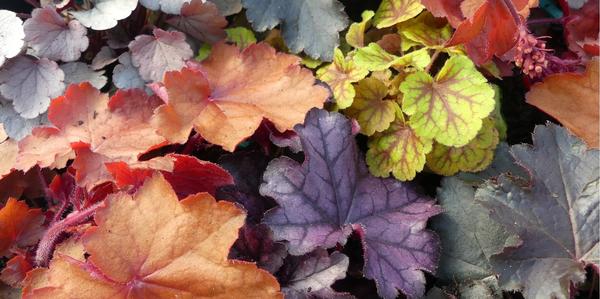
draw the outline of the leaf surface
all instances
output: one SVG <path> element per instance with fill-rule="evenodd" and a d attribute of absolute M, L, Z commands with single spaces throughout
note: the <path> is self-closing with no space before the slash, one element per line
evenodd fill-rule
<path fill-rule="evenodd" d="M 142 78 L 148 81 L 162 81 L 164 74 L 168 71 L 179 70 L 185 65 L 185 61 L 193 56 L 193 52 L 185 40 L 185 34 L 175 31 L 167 31 L 157 28 L 153 30 L 153 36 L 147 35 L 139 35 L 128 45 L 131 53 L 131 59 L 133 66 L 137 67 Z"/>
<path fill-rule="evenodd" d="M 42 225 L 45 219 L 41 209 L 30 209 L 24 201 L 18 201 L 11 197 L 0 210 L 0 257 L 9 256 L 12 249 L 34 245 L 39 239 L 43 231 Z"/>
<path fill-rule="evenodd" d="M 527 103 L 534 105 L 555 118 L 575 134 L 581 138 L 591 147 L 596 148 L 600 147 L 599 134 L 600 136 L 600 106 L 599 83 L 600 77 L 598 71 L 600 66 L 598 57 L 589 61 L 587 65 L 585 74 L 569 73 L 562 73 L 554 74 L 544 78 L 544 81 L 534 85 L 526 95 Z"/>
<path fill-rule="evenodd" d="M 193 0 L 189 3 L 184 3 L 181 9 L 181 15 L 170 18 L 166 22 L 181 31 L 201 41 L 213 44 L 225 38 L 226 36 L 224 28 L 227 26 L 227 20 L 222 16 L 220 14 L 215 4 L 208 2 L 204 2 L 201 0 Z"/>
<path fill-rule="evenodd" d="M 343 11 L 343 6 L 336 0 L 242 0 L 243 4 L 246 9 L 246 14 L 254 29 L 260 32 L 273 28 L 281 23 L 282 28 L 282 34 L 287 46 L 292 52 L 297 53 L 303 50 L 313 58 L 329 61 L 332 59 L 332 51 L 339 45 L 339 32 L 345 29 L 348 24 L 347 17 Z"/>
<path fill-rule="evenodd" d="M 138 68 L 134 66 L 131 59 L 131 55 L 129 52 L 125 52 L 118 57 L 119 64 L 114 67 L 113 72 L 113 84 L 118 88 L 124 89 L 135 88 L 144 88 L 145 84 L 144 80 L 139 73 Z"/>
<path fill-rule="evenodd" d="M 86 28 L 77 20 L 72 20 L 68 22 L 51 7 L 37 8 L 32 11 L 32 17 L 26 20 L 24 24 L 25 40 L 38 56 L 44 57 L 53 60 L 61 60 L 65 62 L 74 61 L 80 58 L 82 52 L 86 50 L 89 44 Z"/>
<path fill-rule="evenodd" d="M 384 83 L 377 79 L 370 77 L 360 81 L 356 87 L 356 95 L 352 106 L 346 110 L 348 116 L 355 118 L 358 122 L 360 126 L 360 132 L 368 136 L 375 134 L 373 133 L 383 131 L 389 127 L 391 122 L 395 119 L 396 113 L 399 109 L 398 104 L 393 100 L 385 100 L 388 93 L 388 88 Z"/>
<path fill-rule="evenodd" d="M 5 63 L 6 59 L 17 56 L 21 51 L 24 44 L 25 32 L 24 34 L 23 23 L 19 17 L 14 12 L 6 10 L 0 10 L 0 67 Z"/>
<path fill-rule="evenodd" d="M 45 113 L 34 118 L 30 119 L 24 118 L 16 112 L 11 102 L 7 101 L 0 96 L 0 123 L 2 123 L 5 131 L 11 139 L 20 140 L 26 136 L 31 133 L 32 129 L 37 126 L 39 126 L 47 122 L 47 116 Z"/>
<path fill-rule="evenodd" d="M 34 118 L 43 113 L 47 110 L 51 99 L 57 97 L 63 93 L 65 86 L 63 82 L 64 78 L 64 73 L 55 62 L 44 58 L 37 60 L 30 56 L 19 56 L 6 63 L 0 71 L 0 92 L 5 99 L 12 101 L 15 111 L 25 118 Z"/>
<path fill-rule="evenodd" d="M 257 298 L 282 298 L 277 281 L 271 275 L 252 264 L 227 259 L 229 248 L 237 237 L 237 232 L 244 222 L 244 214 L 240 209 L 228 202 L 216 202 L 210 195 L 203 193 L 192 195 L 180 201 L 166 180 L 157 174 L 148 180 L 133 196 L 126 193 L 119 193 L 108 198 L 105 204 L 95 213 L 95 226 L 87 230 L 82 238 L 85 250 L 90 256 L 85 263 L 61 254 L 52 260 L 48 269 L 40 268 L 29 273 L 25 281 L 24 298 L 47 296 L 55 298 L 75 297 L 80 298 L 163 298 L 186 297 L 225 298 L 250 297 Z"/>
<path fill-rule="evenodd" d="M 359 156 L 354 139 L 351 122 L 340 114 L 314 109 L 308 114 L 304 125 L 295 126 L 295 130 L 300 136 L 306 157 L 302 165 L 286 157 L 271 161 L 265 172 L 260 190 L 263 195 L 273 197 L 280 206 L 268 212 L 263 220 L 272 228 L 276 240 L 288 240 L 290 253 L 296 255 L 307 253 L 318 247 L 328 248 L 344 243 L 351 232 L 355 229 L 361 237 L 365 254 L 364 276 L 375 280 L 380 296 L 387 298 L 396 298 L 399 289 L 408 296 L 417 297 L 423 295 L 425 278 L 421 270 L 434 271 L 437 260 L 438 239 L 435 235 L 424 229 L 427 219 L 441 211 L 432 200 L 415 192 L 412 187 L 392 179 L 381 179 L 371 176 Z"/>
<path fill-rule="evenodd" d="M 337 106 L 342 109 L 350 106 L 355 96 L 355 90 L 352 83 L 357 82 L 364 78 L 368 75 L 368 69 L 357 66 L 352 58 L 345 58 L 342 52 L 337 47 L 334 51 L 334 55 L 333 62 L 328 65 L 322 67 L 316 72 L 319 79 L 327 83 L 331 87 Z"/>
<path fill-rule="evenodd" d="M 107 79 L 104 75 L 104 71 L 94 71 L 88 64 L 81 62 L 71 62 L 59 66 L 63 72 L 65 76 L 64 83 L 67 85 L 88 82 L 93 86 L 98 89 L 102 88 L 107 84 Z"/>
<path fill-rule="evenodd" d="M 219 43 L 213 47 L 210 57 L 200 63 L 190 63 L 188 67 L 178 72 L 169 72 L 165 77 L 164 85 L 169 97 L 168 104 L 163 105 L 156 113 L 154 121 L 155 126 L 160 133 L 172 142 L 185 142 L 192 127 L 210 142 L 221 146 L 228 151 L 233 151 L 238 143 L 253 134 L 264 118 L 270 120 L 281 133 L 302 121 L 306 112 L 313 107 L 321 107 L 328 96 L 327 90 L 320 86 L 314 85 L 315 80 L 310 71 L 299 66 L 299 58 L 288 54 L 276 53 L 274 49 L 263 43 L 252 45 L 241 51 L 237 47 Z"/>
<path fill-rule="evenodd" d="M 160 10 L 168 14 L 178 15 L 185 4 L 190 3 L 191 0 L 139 0 L 140 3 L 145 7 L 152 10 Z"/>
<path fill-rule="evenodd" d="M 127 18 L 137 6 L 138 2 L 137 0 L 95 0 L 92 8 L 88 10 L 76 11 L 70 11 L 70 13 L 86 27 L 96 30 L 103 30 L 110 29 L 116 26 L 119 20 Z"/>
<path fill-rule="evenodd" d="M 510 290 L 521 289 L 525 298 L 569 298 L 569 282 L 582 282 L 585 278 L 585 264 L 599 265 L 600 253 L 598 221 L 599 213 L 598 207 L 600 199 L 598 191 L 600 175 L 598 150 L 588 150 L 581 140 L 569 134 L 567 130 L 556 125 L 550 124 L 534 128 L 533 147 L 526 145 L 513 145 L 511 151 L 517 162 L 529 172 L 531 181 L 529 186 L 524 187 L 512 177 L 504 175 L 493 181 L 488 181 L 476 192 L 476 199 L 491 212 L 491 217 L 512 232 L 516 233 L 522 241 L 520 246 L 508 248 L 502 253 L 492 258 L 493 269 L 499 274 L 500 284 L 503 288 Z"/>
<path fill-rule="evenodd" d="M 492 112 L 495 106 L 494 91 L 485 78 L 476 69 L 472 62 L 465 56 L 452 56 L 433 79 L 428 73 L 421 71 L 408 75 L 405 80 L 401 83 L 400 88 L 403 94 L 402 111 L 411 117 L 409 122 L 415 133 L 423 138 L 432 138 L 442 144 L 449 146 L 461 146 L 466 144 L 475 137 L 482 124 L 482 120 Z"/>
<path fill-rule="evenodd" d="M 345 37 L 347 43 L 355 48 L 359 48 L 365 46 L 365 31 L 369 26 L 371 20 L 375 14 L 372 10 L 367 10 L 362 12 L 361 16 L 363 20 L 360 22 L 352 23 L 349 27 Z"/>
<path fill-rule="evenodd" d="M 418 15 L 424 8 L 424 7 L 419 0 L 383 0 L 375 14 L 373 22 L 377 28 L 385 28 L 410 19 Z"/>
<path fill-rule="evenodd" d="M 242 5 L 241 0 L 207 0 L 214 3 L 215 3 L 218 8 L 221 15 L 226 16 L 227 16 L 239 13 L 242 9 Z"/>

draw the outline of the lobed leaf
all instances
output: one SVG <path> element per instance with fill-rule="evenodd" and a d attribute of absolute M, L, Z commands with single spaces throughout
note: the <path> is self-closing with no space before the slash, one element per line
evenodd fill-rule
<path fill-rule="evenodd" d="M 78 21 L 86 27 L 96 30 L 103 30 L 110 29 L 116 26 L 119 20 L 127 18 L 137 6 L 137 0 L 95 0 L 92 8 L 88 10 L 76 11 L 70 11 L 70 14 L 74 16 Z"/>
<path fill-rule="evenodd" d="M 17 56 L 21 51 L 23 47 L 25 35 L 23 27 L 23 23 L 20 18 L 17 17 L 16 13 L 6 10 L 0 10 L 0 67 L 5 63 L 6 59 Z"/>
<path fill-rule="evenodd" d="M 0 210 L 0 257 L 9 256 L 12 250 L 18 248 L 24 248 L 36 244 L 43 232 L 42 225 L 45 219 L 41 209 L 30 209 L 24 201 L 18 201 L 14 198 L 10 198 Z"/>
<path fill-rule="evenodd" d="M 349 107 L 353 102 L 355 95 L 355 90 L 351 83 L 357 82 L 364 78 L 368 75 L 368 69 L 359 67 L 351 58 L 345 58 L 342 52 L 337 47 L 334 51 L 334 58 L 331 64 L 321 67 L 317 72 L 318 78 L 328 84 L 332 90 L 334 98 L 338 107 L 342 109 Z"/>
<path fill-rule="evenodd" d="M 352 106 L 346 110 L 346 114 L 357 120 L 360 126 L 360 133 L 370 136 L 376 132 L 380 132 L 385 130 L 389 127 L 391 122 L 395 119 L 396 113 L 400 108 L 394 100 L 385 100 L 388 93 L 388 88 L 384 83 L 377 79 L 371 77 L 360 80 L 356 88 L 356 95 Z"/>
<path fill-rule="evenodd" d="M 226 36 L 224 28 L 227 26 L 227 20 L 219 14 L 217 7 L 212 2 L 204 2 L 201 0 L 192 0 L 190 3 L 183 3 L 181 10 L 181 15 L 167 19 L 167 23 L 181 31 L 201 41 L 213 44 L 225 38 Z"/>
<path fill-rule="evenodd" d="M 365 46 L 365 31 L 369 26 L 371 20 L 375 14 L 372 10 L 364 10 L 361 15 L 362 21 L 360 22 L 352 23 L 349 27 L 347 32 L 345 36 L 346 42 L 351 46 L 355 48 L 360 48 Z"/>
<path fill-rule="evenodd" d="M 383 0 L 375 14 L 373 22 L 377 28 L 385 28 L 410 19 L 418 15 L 424 8 L 424 7 L 419 0 Z"/>
<path fill-rule="evenodd" d="M 160 10 L 166 13 L 176 15 L 180 14 L 183 6 L 191 2 L 191 0 L 139 0 L 140 4 L 147 8 L 151 10 Z"/>
<path fill-rule="evenodd" d="M 98 89 L 102 88 L 107 84 L 107 79 L 104 75 L 104 71 L 94 71 L 88 64 L 80 62 L 71 62 L 59 66 L 65 75 L 64 82 L 67 85 L 88 82 L 93 86 Z"/>

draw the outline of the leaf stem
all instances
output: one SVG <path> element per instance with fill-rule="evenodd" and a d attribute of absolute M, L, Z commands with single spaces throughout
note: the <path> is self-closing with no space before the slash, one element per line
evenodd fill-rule
<path fill-rule="evenodd" d="M 438 56 L 440 55 L 441 51 L 440 49 L 436 49 L 432 56 L 431 57 L 430 63 L 427 65 L 425 69 L 424 69 L 426 73 L 429 73 L 431 68 L 433 65 Z"/>
<path fill-rule="evenodd" d="M 48 264 L 54 249 L 57 240 L 66 229 L 72 226 L 78 225 L 86 221 L 92 215 L 103 202 L 99 202 L 89 208 L 69 214 L 66 218 L 51 225 L 42 238 L 39 243 L 37 250 L 36 249 L 35 262 L 36 266 L 41 267 L 46 267 Z"/>

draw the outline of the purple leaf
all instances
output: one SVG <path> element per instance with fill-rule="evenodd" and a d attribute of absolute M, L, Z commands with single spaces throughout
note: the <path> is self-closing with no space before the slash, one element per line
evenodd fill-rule
<path fill-rule="evenodd" d="M 599 232 L 599 217 L 599 150 L 588 150 L 583 141 L 569 134 L 565 128 L 552 124 L 544 126 L 537 126 L 534 131 L 533 146 L 525 145 L 512 146 L 511 151 L 516 161 L 529 172 L 531 179 L 530 186 L 524 186 L 510 176 L 502 175 L 498 179 L 489 181 L 476 192 L 476 199 L 491 211 L 492 218 L 518 235 L 522 242 L 519 246 L 505 248 L 504 252 L 491 258 L 493 269 L 498 273 L 501 287 L 512 290 L 523 290 L 524 298 L 569 298 L 569 282 L 582 282 L 585 278 L 585 264 L 594 264 L 597 268 L 600 257 Z"/>
<path fill-rule="evenodd" d="M 180 13 L 181 7 L 185 4 L 190 2 L 192 0 L 140 0 L 140 3 L 145 7 L 151 10 L 160 10 L 166 13 L 175 15 Z"/>
<path fill-rule="evenodd" d="M 95 0 L 92 9 L 81 11 L 71 11 L 70 14 L 80 21 L 84 26 L 95 30 L 105 30 L 116 26 L 119 20 L 127 18 L 136 7 L 138 2 L 137 0 Z"/>
<path fill-rule="evenodd" d="M 51 7 L 34 9 L 31 18 L 25 21 L 24 26 L 26 40 L 37 56 L 45 57 L 51 60 L 61 60 L 66 62 L 78 60 L 82 53 L 87 49 L 89 42 L 86 29 L 78 20 L 72 20 L 68 22 Z"/>
<path fill-rule="evenodd" d="M 71 62 L 62 65 L 59 67 L 63 70 L 65 77 L 64 81 L 66 85 L 73 84 L 84 82 L 89 82 L 90 84 L 98 89 L 100 89 L 105 86 L 107 82 L 107 78 L 103 75 L 105 71 L 95 71 L 88 65 L 84 63 L 80 62 Z"/>
<path fill-rule="evenodd" d="M 0 10 L 0 66 L 2 66 L 7 58 L 10 58 L 14 57 L 20 53 L 24 44 L 23 40 L 25 36 L 23 28 L 23 23 L 20 18 L 18 18 L 14 12 L 6 10 Z"/>
<path fill-rule="evenodd" d="M 226 34 L 224 29 L 227 25 L 227 21 L 219 12 L 216 6 L 210 2 L 202 2 L 202 0 L 193 0 L 192 2 L 183 4 L 181 11 L 181 16 L 175 16 L 167 20 L 167 23 L 180 30 L 201 41 L 213 44 L 225 38 Z"/>
<path fill-rule="evenodd" d="M 162 81 L 165 72 L 174 70 L 178 70 L 183 67 L 186 60 L 192 57 L 193 53 L 190 47 L 185 41 L 185 34 L 175 31 L 166 31 L 156 28 L 153 32 L 154 36 L 146 35 L 137 36 L 129 45 L 133 66 L 139 68 L 140 75 L 144 80 L 153 81 Z"/>
<path fill-rule="evenodd" d="M 13 102 L 14 109 L 24 118 L 35 118 L 46 111 L 52 98 L 59 96 L 63 93 L 65 86 L 63 82 L 64 78 L 64 73 L 55 62 L 44 58 L 37 60 L 30 56 L 19 56 L 7 62 L 5 66 L 0 70 L 0 92 L 4 98 Z"/>
<path fill-rule="evenodd" d="M 363 160 L 359 158 L 352 130 L 351 122 L 340 114 L 314 109 L 308 113 L 304 125 L 296 125 L 295 130 L 300 137 L 306 157 L 303 165 L 286 157 L 275 159 L 268 166 L 263 178 L 265 182 L 260 188 L 261 194 L 274 198 L 280 206 L 268 212 L 264 220 L 272 229 L 276 240 L 288 240 L 290 254 L 298 255 L 306 253 L 318 247 L 329 248 L 339 243 L 344 244 L 352 230 L 356 230 L 362 238 L 365 257 L 364 275 L 376 281 L 379 294 L 385 298 L 395 298 L 398 294 L 397 287 L 410 297 L 423 296 L 425 289 L 425 278 L 422 269 L 434 273 L 439 255 L 439 240 L 435 234 L 424 229 L 428 218 L 441 212 L 432 199 L 418 194 L 410 185 L 391 179 L 381 179 L 370 175 Z"/>

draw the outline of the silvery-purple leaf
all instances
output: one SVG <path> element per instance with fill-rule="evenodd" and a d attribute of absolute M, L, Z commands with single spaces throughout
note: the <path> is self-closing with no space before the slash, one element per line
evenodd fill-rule
<path fill-rule="evenodd" d="M 15 109 L 22 117 L 30 119 L 35 118 L 46 111 L 49 105 L 51 99 L 61 95 L 65 89 L 64 80 L 64 73 L 55 62 L 44 58 L 37 60 L 30 56 L 19 56 L 8 61 L 0 71 L 0 92 L 4 98 L 11 101 Z"/>
<path fill-rule="evenodd" d="M 273 197 L 281 207 L 268 211 L 264 221 L 272 228 L 276 240 L 288 240 L 290 253 L 297 255 L 306 253 L 318 247 L 329 248 L 339 243 L 344 244 L 349 234 L 354 230 L 361 236 L 365 255 L 364 274 L 376 281 L 379 294 L 385 298 L 396 298 L 399 289 L 409 297 L 421 297 L 425 290 L 425 278 L 421 270 L 434 272 L 439 255 L 439 240 L 435 234 L 425 229 L 427 220 L 442 211 L 432 199 L 419 194 L 408 184 L 391 179 L 376 178 L 370 175 L 363 160 L 359 158 L 350 120 L 338 113 L 314 109 L 308 113 L 304 125 L 296 125 L 295 130 L 300 137 L 306 158 L 302 165 L 291 159 L 284 157 L 273 160 L 265 172 L 260 190 L 263 195 Z"/>
<path fill-rule="evenodd" d="M 136 7 L 139 0 L 95 0 L 92 8 L 88 10 L 76 11 L 70 11 L 70 14 L 80 21 L 84 26 L 95 30 L 105 30 L 116 26 L 119 20 L 127 18 Z"/>
<path fill-rule="evenodd" d="M 2 66 L 7 58 L 11 58 L 14 57 L 20 53 L 24 44 L 24 40 L 25 34 L 23 28 L 23 23 L 20 18 L 18 18 L 14 12 L 6 10 L 0 10 L 0 66 Z"/>
<path fill-rule="evenodd" d="M 207 0 L 214 3 L 217 5 L 217 6 L 221 15 L 226 16 L 227 16 L 239 13 L 242 9 L 243 8 L 241 2 L 241 0 Z"/>
<path fill-rule="evenodd" d="M 108 65 L 112 64 L 113 62 L 117 61 L 118 58 L 115 53 L 111 48 L 107 46 L 103 46 L 99 52 L 96 55 L 92 61 L 91 65 L 92 69 L 97 70 L 99 70 L 103 68 Z"/>
<path fill-rule="evenodd" d="M 6 133 L 9 137 L 18 141 L 19 140 L 30 134 L 33 128 L 47 123 L 47 118 L 46 113 L 32 119 L 26 119 L 20 116 L 14 109 L 11 103 L 1 98 L 0 99 L 0 123 L 2 123 Z"/>
<path fill-rule="evenodd" d="M 311 293 L 318 294 L 322 291 L 328 291 L 330 294 L 335 292 L 330 288 L 334 282 L 345 277 L 349 262 L 348 257 L 341 253 L 335 252 L 329 255 L 326 249 L 319 248 L 314 251 L 299 257 L 289 257 L 283 269 L 279 272 L 282 280 L 282 290 L 287 297 L 310 298 Z"/>
<path fill-rule="evenodd" d="M 45 57 L 51 60 L 74 61 L 80 58 L 82 52 L 87 49 L 89 42 L 86 28 L 80 24 L 78 20 L 72 20 L 68 22 L 51 7 L 34 9 L 31 18 L 25 21 L 24 26 L 26 40 L 37 56 Z"/>
<path fill-rule="evenodd" d="M 133 66 L 137 67 L 142 78 L 148 81 L 162 81 L 164 72 L 181 69 L 184 65 L 186 60 L 192 57 L 193 53 L 190 47 L 185 41 L 185 34 L 175 31 L 166 31 L 156 28 L 153 32 L 153 36 L 147 35 L 141 35 L 136 37 L 129 45 L 131 56 Z"/>
<path fill-rule="evenodd" d="M 204 2 L 201 0 L 194 0 L 189 3 L 183 4 L 180 16 L 175 16 L 167 20 L 168 23 L 179 30 L 201 41 L 213 44 L 221 40 L 225 39 L 226 35 L 224 28 L 227 26 L 227 20 L 219 14 L 217 7 L 212 2 Z"/>
<path fill-rule="evenodd" d="M 599 209 L 600 197 L 599 187 L 600 177 L 599 160 L 600 150 L 588 149 L 583 141 L 572 135 L 563 127 L 549 123 L 545 126 L 536 126 L 533 136 L 533 146 L 525 145 L 516 145 L 511 147 L 511 151 L 516 161 L 528 171 L 531 180 L 528 186 L 524 186 L 510 176 L 504 175 L 495 180 L 489 180 L 477 192 L 475 197 L 480 203 L 491 211 L 491 217 L 511 231 L 517 234 L 522 242 L 520 246 L 506 248 L 503 253 L 492 257 L 492 267 L 499 275 L 501 287 L 512 290 L 521 289 L 525 298 L 570 298 L 569 289 L 570 282 L 582 282 L 585 278 L 585 264 L 599 265 L 600 255 Z"/>
<path fill-rule="evenodd" d="M 151 10 L 160 10 L 166 13 L 176 15 L 180 13 L 181 7 L 186 3 L 188 3 L 192 0 L 140 0 L 139 2 L 145 7 Z"/>
<path fill-rule="evenodd" d="M 113 74 L 113 83 L 116 87 L 121 89 L 140 88 L 145 88 L 145 81 L 141 77 L 137 68 L 133 65 L 131 61 L 131 57 L 129 52 L 125 52 L 118 57 L 119 64 L 114 67 Z"/>
<path fill-rule="evenodd" d="M 98 89 L 100 89 L 105 86 L 107 82 L 107 78 L 103 75 L 105 71 L 95 71 L 88 65 L 84 63 L 80 62 L 72 62 L 61 65 L 60 67 L 63 71 L 65 75 L 64 81 L 66 85 L 84 82 L 89 82 L 90 84 Z"/>

